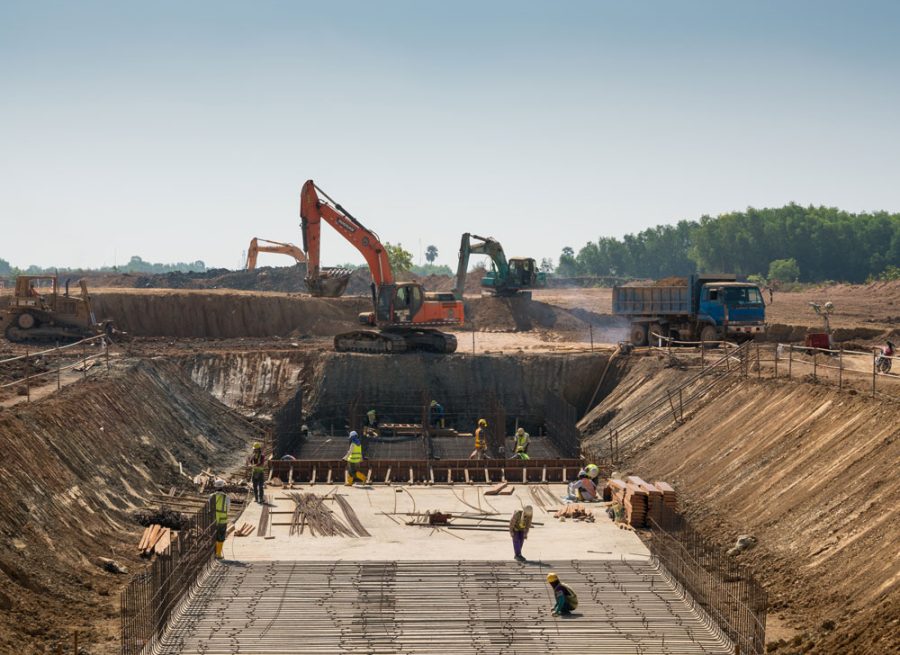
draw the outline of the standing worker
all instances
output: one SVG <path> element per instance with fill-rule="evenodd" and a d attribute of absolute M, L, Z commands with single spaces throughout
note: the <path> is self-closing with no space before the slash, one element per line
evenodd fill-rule
<path fill-rule="evenodd" d="M 444 419 L 445 411 L 442 405 L 435 400 L 431 400 L 429 410 L 429 422 L 432 427 L 445 428 Z"/>
<path fill-rule="evenodd" d="M 359 469 L 362 461 L 362 447 L 360 437 L 356 431 L 351 431 L 349 435 L 350 446 L 346 454 L 343 459 L 347 462 L 347 471 L 345 477 L 345 486 L 353 486 L 357 480 L 365 485 L 366 477 Z"/>
<path fill-rule="evenodd" d="M 378 422 L 376 409 L 372 408 L 366 413 L 367 419 L 367 428 L 368 432 L 374 436 L 378 436 Z"/>
<path fill-rule="evenodd" d="M 555 573 L 551 572 L 547 575 L 547 581 L 554 590 L 555 600 L 555 604 L 551 614 L 555 616 L 564 615 L 569 615 L 573 610 L 577 608 L 578 602 L 576 593 L 568 586 L 560 582 L 558 577 Z"/>
<path fill-rule="evenodd" d="M 533 517 L 533 507 L 529 505 L 521 509 L 514 512 L 510 520 L 509 528 L 513 543 L 514 551 L 515 555 L 514 559 L 521 562 L 527 561 L 522 554 L 522 547 L 530 529 Z"/>
<path fill-rule="evenodd" d="M 224 544 L 227 535 L 228 513 L 230 506 L 230 499 L 224 491 L 225 482 L 218 477 L 214 482 L 215 492 L 210 496 L 210 500 L 213 506 L 215 526 L 215 557 L 220 560 L 224 558 L 223 552 Z"/>
<path fill-rule="evenodd" d="M 527 459 L 529 455 L 527 455 L 530 442 L 530 435 L 521 427 L 519 427 L 516 432 L 515 439 L 515 447 L 514 452 L 515 456 L 521 457 L 523 459 Z M 520 456 L 524 455 L 524 457 Z"/>
<path fill-rule="evenodd" d="M 487 421 L 482 418 L 478 420 L 478 426 L 474 433 L 475 441 L 475 448 L 468 458 L 470 459 L 486 459 L 487 439 Z"/>
<path fill-rule="evenodd" d="M 262 452 L 262 446 L 260 442 L 253 443 L 253 451 L 248 463 L 252 467 L 251 478 L 255 501 L 260 504 L 264 503 L 265 471 L 265 458 Z"/>

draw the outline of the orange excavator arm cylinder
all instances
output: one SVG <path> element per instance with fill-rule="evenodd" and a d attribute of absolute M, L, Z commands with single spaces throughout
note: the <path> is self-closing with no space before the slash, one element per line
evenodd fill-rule
<path fill-rule="evenodd" d="M 394 278 L 386 250 L 375 233 L 365 227 L 339 204 L 335 203 L 309 179 L 302 187 L 300 210 L 304 249 L 308 260 L 308 279 L 317 279 L 320 275 L 320 246 L 321 224 L 323 220 L 330 225 L 359 251 L 366 260 L 376 286 L 393 284 Z M 319 193 L 332 202 L 327 202 L 319 198 Z"/>

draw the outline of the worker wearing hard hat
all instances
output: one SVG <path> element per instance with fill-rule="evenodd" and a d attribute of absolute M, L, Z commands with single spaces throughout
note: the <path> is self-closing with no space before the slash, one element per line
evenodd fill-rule
<path fill-rule="evenodd" d="M 478 426 L 476 429 L 474 435 L 475 439 L 474 448 L 468 459 L 485 459 L 486 457 L 488 432 L 487 431 L 488 424 L 486 420 L 482 418 L 478 420 Z"/>
<path fill-rule="evenodd" d="M 575 500 L 581 501 L 592 502 L 597 500 L 597 488 L 595 484 L 589 477 L 585 469 L 579 471 L 577 480 L 569 484 L 569 496 Z"/>
<path fill-rule="evenodd" d="M 555 573 L 551 572 L 547 576 L 547 581 L 553 589 L 555 598 L 552 615 L 556 616 L 563 615 L 569 615 L 573 610 L 577 608 L 578 602 L 577 594 L 567 585 L 561 582 Z"/>
<path fill-rule="evenodd" d="M 515 437 L 514 457 L 522 459 L 528 459 L 528 450 L 530 443 L 530 435 L 521 427 L 519 427 L 516 432 Z"/>
<path fill-rule="evenodd" d="M 253 450 L 249 460 L 249 464 L 251 468 L 251 479 L 255 501 L 261 504 L 266 500 L 264 494 L 265 480 L 265 457 L 262 451 L 262 446 L 260 442 L 253 443 Z"/>
<path fill-rule="evenodd" d="M 366 484 L 366 476 L 359 470 L 363 458 L 361 441 L 357 431 L 351 431 L 348 438 L 350 443 L 349 448 L 343 459 L 347 462 L 347 469 L 345 477 L 345 486 L 353 486 L 356 481 Z"/>
<path fill-rule="evenodd" d="M 589 479 L 594 483 L 595 487 L 599 487 L 599 476 L 600 472 L 599 467 L 592 463 L 586 466 L 584 470 L 585 470 L 587 474 Z"/>
<path fill-rule="evenodd" d="M 215 492 L 210 496 L 210 500 L 214 514 L 215 534 L 215 555 L 216 559 L 224 559 L 223 553 L 224 543 L 227 535 L 228 513 L 230 505 L 230 500 L 224 490 L 225 484 L 224 480 L 220 479 L 215 479 L 214 484 Z"/>
<path fill-rule="evenodd" d="M 529 505 L 521 509 L 515 511 L 511 517 L 509 526 L 510 534 L 512 538 L 514 550 L 514 559 L 521 562 L 527 561 L 522 554 L 522 548 L 532 524 L 533 514 L 533 507 Z"/>

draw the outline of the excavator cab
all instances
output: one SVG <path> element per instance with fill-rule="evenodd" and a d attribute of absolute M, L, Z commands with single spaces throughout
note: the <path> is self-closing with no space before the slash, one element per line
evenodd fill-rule
<path fill-rule="evenodd" d="M 375 299 L 375 312 L 364 312 L 359 315 L 360 323 L 370 325 L 397 326 L 414 323 L 414 319 L 421 309 L 425 299 L 425 293 L 419 284 L 412 282 L 406 282 L 379 286 Z"/>

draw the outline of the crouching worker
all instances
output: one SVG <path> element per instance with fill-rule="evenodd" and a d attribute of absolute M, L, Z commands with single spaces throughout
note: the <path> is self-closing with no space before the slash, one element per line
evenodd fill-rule
<path fill-rule="evenodd" d="M 578 475 L 578 480 L 569 484 L 569 496 L 576 501 L 593 502 L 597 500 L 597 488 L 595 484 L 590 478 L 586 471 L 583 468 Z"/>
<path fill-rule="evenodd" d="M 349 435 L 350 446 L 347 453 L 343 458 L 347 463 L 347 469 L 345 479 L 345 486 L 352 486 L 357 480 L 364 484 L 366 481 L 366 476 L 359 470 L 362 462 L 362 449 L 360 437 L 356 431 L 351 431 Z"/>
<path fill-rule="evenodd" d="M 555 597 L 555 603 L 551 614 L 555 616 L 564 615 L 568 615 L 577 608 L 578 602 L 576 593 L 568 586 L 560 582 L 558 577 L 555 573 L 550 572 L 547 577 L 547 581 L 553 589 Z"/>
<path fill-rule="evenodd" d="M 513 543 L 514 551 L 515 555 L 514 559 L 521 562 L 527 561 L 522 554 L 522 548 L 531 526 L 533 517 L 533 507 L 529 505 L 521 509 L 514 512 L 510 520 L 509 528 Z"/>
<path fill-rule="evenodd" d="M 224 490 L 225 482 L 221 479 L 215 479 L 214 484 L 215 491 L 210 497 L 214 512 L 215 528 L 215 557 L 220 560 L 224 558 L 223 552 L 224 544 L 227 535 L 228 515 L 230 504 L 230 500 Z"/>

